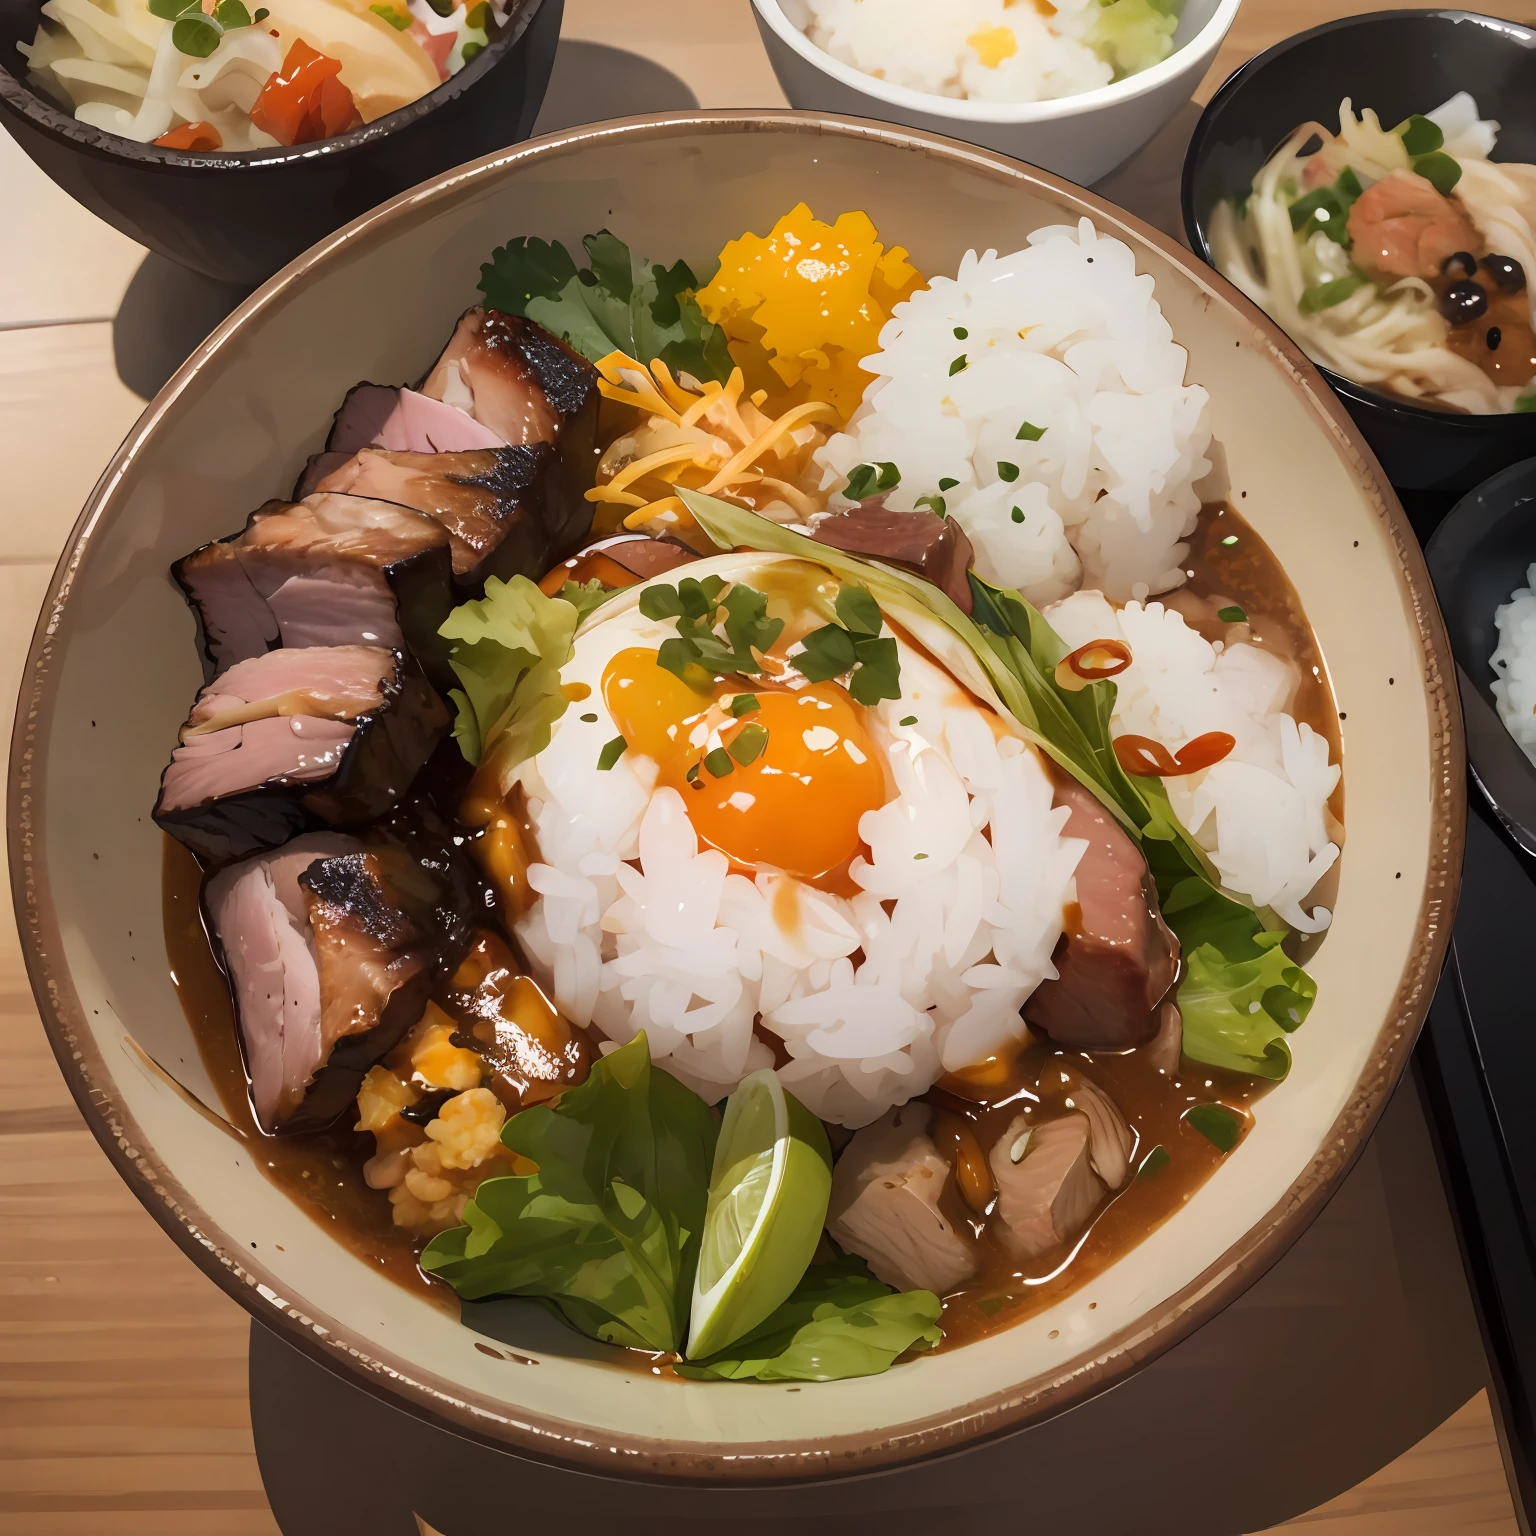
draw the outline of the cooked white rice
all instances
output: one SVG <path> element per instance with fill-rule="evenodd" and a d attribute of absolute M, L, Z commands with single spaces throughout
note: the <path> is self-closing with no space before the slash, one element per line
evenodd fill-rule
<path fill-rule="evenodd" d="M 1059 98 L 1110 84 L 1115 71 L 1091 45 L 1103 10 L 1101 0 L 1060 0 L 1049 20 L 1033 4 L 1011 4 L 1003 0 L 873 0 L 782 0 L 785 15 L 828 54 L 860 71 L 910 89 L 946 97 L 1021 102 Z"/>
<path fill-rule="evenodd" d="M 566 711 L 548 747 L 519 771 L 543 862 L 531 867 L 530 882 L 541 898 L 516 928 L 537 974 L 565 1015 L 621 1044 L 645 1029 L 654 1059 L 713 1102 L 747 1072 L 774 1062 L 768 1045 L 752 1032 L 756 1016 L 783 1041 L 791 1059 L 778 1070 L 784 1084 L 822 1118 L 857 1128 L 926 1089 L 941 1073 L 980 1061 L 1009 1039 L 1023 1039 L 1022 1002 L 1047 975 L 1084 842 L 1059 835 L 1069 812 L 1052 806 L 1053 787 L 1034 749 L 1011 735 L 996 740 L 986 718 L 939 668 L 906 646 L 901 661 L 902 697 L 869 711 L 867 724 L 896 777 L 897 798 L 863 816 L 858 830 L 870 853 L 850 869 L 860 893 L 849 900 L 799 884 L 789 927 L 780 922 L 779 873 L 733 874 L 723 853 L 700 847 L 679 793 L 656 785 L 656 763 L 629 752 L 607 773 L 596 768 L 597 748 L 615 729 L 597 691 L 583 709 L 595 722 Z M 667 628 L 597 624 L 580 635 L 565 675 L 595 676 L 623 646 L 660 642 Z"/>
<path fill-rule="evenodd" d="M 896 308 L 865 368 L 876 376 L 846 432 L 833 437 L 818 455 L 831 488 L 860 462 L 895 462 L 903 476 L 888 505 L 912 511 L 921 497 L 939 495 L 974 543 L 979 574 L 1043 604 L 1087 584 L 1120 601 L 1172 589 L 1184 580 L 1180 564 L 1201 508 L 1195 485 L 1210 470 L 1208 398 L 1204 389 L 1184 382 L 1188 354 L 1174 342 L 1148 275 L 1137 275 L 1131 249 L 1082 220 L 1077 227 L 1054 226 L 1034 231 L 1025 249 L 1008 255 L 967 253 L 955 278 L 939 277 Z M 1019 436 L 1026 425 L 1044 431 L 1035 442 Z"/>
<path fill-rule="evenodd" d="M 1536 764 L 1536 589 L 1536 563 L 1527 569 L 1527 586 L 1515 590 L 1509 603 L 1499 607 L 1494 615 L 1500 642 L 1489 661 L 1498 676 L 1491 686 L 1500 716 L 1512 736 L 1529 758 Z"/>
<path fill-rule="evenodd" d="M 1112 719 L 1114 734 L 1146 735 L 1176 752 L 1200 734 L 1222 730 L 1236 739 L 1232 753 L 1206 771 L 1163 779 L 1175 814 L 1208 851 L 1224 885 L 1306 933 L 1327 927 L 1331 914 L 1319 905 L 1308 912 L 1300 904 L 1340 855 L 1329 833 L 1327 802 L 1339 780 L 1340 767 L 1329 763 L 1329 743 L 1287 712 L 1298 681 L 1295 666 L 1260 646 L 1241 642 L 1216 648 L 1163 604 L 1131 602 L 1117 612 L 1099 592 L 1084 590 L 1048 608 L 1045 615 L 1066 644 L 1075 648 L 1097 639 L 1122 639 L 1132 652 L 1132 665 L 1117 677 L 1117 703 Z M 1536 645 L 1536 599 L 1532 599 L 1533 641 Z"/>

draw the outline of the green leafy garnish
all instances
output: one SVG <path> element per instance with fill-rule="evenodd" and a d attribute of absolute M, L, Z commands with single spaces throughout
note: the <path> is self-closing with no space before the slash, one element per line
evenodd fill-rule
<path fill-rule="evenodd" d="M 463 687 L 449 693 L 457 709 L 454 734 L 467 761 L 477 765 L 491 749 L 498 754 L 504 772 L 543 750 L 568 702 L 560 687 L 560 669 L 569 658 L 579 614 L 573 603 L 545 595 L 528 577 L 516 575 L 507 583 L 493 576 L 487 579 L 484 598 L 455 607 L 438 631 L 443 638 L 454 642 L 448 660 Z"/>
<path fill-rule="evenodd" d="M 1004 461 L 997 461 L 997 472 L 1000 479 L 1005 482 L 1011 483 L 1018 479 L 1020 471 L 1017 465 Z"/>
<path fill-rule="evenodd" d="M 402 11 L 389 4 L 373 4 L 369 6 L 370 12 L 378 15 L 397 31 L 404 31 L 410 28 L 412 18 L 408 11 Z"/>
<path fill-rule="evenodd" d="M 1367 280 L 1360 274 L 1352 274 L 1307 288 L 1300 296 L 1298 307 L 1301 313 L 1310 314 L 1338 305 L 1365 284 Z"/>
<path fill-rule="evenodd" d="M 879 463 L 863 463 L 858 465 L 849 473 L 843 494 L 850 500 L 862 501 L 873 495 L 894 489 L 900 483 L 900 471 L 893 462 L 883 461 Z"/>
<path fill-rule="evenodd" d="M 1428 118 L 1420 114 L 1413 114 L 1393 130 L 1402 138 L 1404 146 L 1410 156 L 1417 157 L 1441 149 L 1444 143 L 1444 135 L 1440 127 Z"/>
<path fill-rule="evenodd" d="M 928 507 L 939 519 L 944 519 L 947 515 L 947 504 L 943 496 L 931 494 L 916 498 L 914 509 L 921 507 Z"/>
<path fill-rule="evenodd" d="M 1011 510 L 1010 516 L 1013 522 L 1021 524 L 1026 520 L 1023 510 L 1019 506 L 1014 506 Z"/>
<path fill-rule="evenodd" d="M 600 771 L 610 771 L 624 754 L 629 744 L 622 735 L 612 739 L 605 744 L 598 757 L 597 766 Z"/>
<path fill-rule="evenodd" d="M 938 488 L 941 493 L 946 492 L 952 489 L 960 483 L 957 479 L 950 477 L 941 477 L 938 482 Z"/>
<path fill-rule="evenodd" d="M 609 588 L 595 577 L 583 583 L 565 582 L 557 594 L 560 600 L 570 603 L 576 608 L 580 619 L 584 620 L 592 611 L 608 599 L 616 589 Z"/>
<path fill-rule="evenodd" d="M 735 696 L 732 700 L 729 707 L 730 713 L 737 718 L 759 711 L 760 704 L 756 695 L 751 693 L 743 693 Z"/>
<path fill-rule="evenodd" d="M 847 583 L 840 588 L 835 604 L 838 621 L 806 634 L 802 643 L 805 649 L 790 661 L 810 682 L 821 682 L 849 673 L 848 692 L 858 702 L 868 707 L 886 698 L 900 698 L 899 657 L 894 638 L 879 638 L 883 620 L 877 601 L 867 589 Z"/>
<path fill-rule="evenodd" d="M 964 340 L 968 338 L 968 330 L 964 327 L 953 327 L 953 333 L 956 339 Z"/>
<path fill-rule="evenodd" d="M 562 244 L 520 236 L 497 250 L 481 270 L 480 289 L 491 308 L 529 318 L 549 329 L 595 363 L 617 349 L 645 364 L 658 357 L 675 371 L 685 371 L 702 381 L 726 382 L 733 367 L 724 330 L 706 319 L 694 296 L 700 282 L 682 260 L 667 268 L 635 256 L 625 244 L 605 229 L 583 239 L 590 266 L 582 270 Z"/>
<path fill-rule="evenodd" d="M 767 596 L 740 582 L 729 587 L 719 576 L 708 576 L 702 581 L 686 576 L 675 587 L 658 583 L 647 587 L 638 600 L 641 615 L 654 621 L 676 620 L 678 636 L 664 641 L 658 649 L 657 664 L 691 685 L 706 687 L 715 679 L 736 675 L 749 676 L 762 672 L 761 662 L 755 652 L 767 652 L 782 631 L 783 620 L 767 618 Z"/>
<path fill-rule="evenodd" d="M 909 727 L 918 723 L 918 718 L 914 715 L 909 715 L 901 719 L 899 723 L 902 727 Z"/>
<path fill-rule="evenodd" d="M 1047 430 L 1028 421 L 1024 421 L 1016 434 L 1016 440 L 1031 441 L 1039 441 Z"/>
<path fill-rule="evenodd" d="M 1241 1121 L 1235 1113 L 1224 1105 L 1212 1103 L 1193 1106 L 1183 1117 L 1189 1125 L 1225 1154 L 1236 1145 L 1241 1133 Z"/>
<path fill-rule="evenodd" d="M 1247 623 L 1247 615 L 1241 607 L 1234 605 L 1229 605 L 1218 610 L 1218 619 L 1226 623 Z"/>
<path fill-rule="evenodd" d="M 149 9 L 152 14 L 173 22 L 172 42 L 177 51 L 192 57 L 206 58 L 214 52 L 225 33 L 253 25 L 253 18 L 241 0 L 220 0 L 211 15 L 203 11 L 199 0 L 150 0 Z"/>
<path fill-rule="evenodd" d="M 748 766 L 758 758 L 768 745 L 769 735 L 767 728 L 757 723 L 750 723 L 741 727 L 733 737 L 727 748 L 729 755 L 740 766 Z"/>
<path fill-rule="evenodd" d="M 1460 180 L 1463 170 L 1458 161 L 1443 152 L 1436 151 L 1417 157 L 1413 162 L 1413 171 L 1430 182 L 1443 196 L 1448 196 Z"/>
<path fill-rule="evenodd" d="M 704 755 L 703 764 L 715 778 L 722 778 L 732 773 L 735 765 L 729 753 L 724 748 L 715 748 Z"/>
<path fill-rule="evenodd" d="M 950 376 L 954 376 L 961 372 L 968 366 L 966 354 L 962 354 L 951 362 L 948 372 Z"/>
<path fill-rule="evenodd" d="M 486 45 L 476 40 L 471 40 L 464 43 L 461 52 L 462 64 L 467 65 L 484 50 Z"/>
<path fill-rule="evenodd" d="M 1171 1164 L 1171 1156 L 1162 1144 L 1155 1145 L 1142 1161 L 1137 1170 L 1137 1177 L 1154 1177 Z"/>
<path fill-rule="evenodd" d="M 678 1374 L 693 1379 L 784 1381 L 828 1381 L 880 1373 L 909 1351 L 930 1349 L 941 1341 L 941 1300 L 929 1290 L 897 1293 L 871 1275 L 862 1260 L 850 1257 L 811 1266 L 790 1297 L 755 1329 L 717 1354 L 673 1366 Z"/>
<path fill-rule="evenodd" d="M 503 1128 L 502 1143 L 538 1166 L 533 1175 L 490 1178 L 481 1184 L 465 1210 L 465 1224 L 434 1237 L 421 1256 L 421 1268 L 444 1279 L 467 1301 L 508 1294 L 546 1298 L 578 1330 L 602 1341 L 653 1351 L 676 1351 L 683 1345 L 718 1124 L 703 1100 L 652 1063 L 644 1033 L 596 1063 L 585 1083 L 564 1093 L 557 1106 L 539 1105 L 515 1114 Z"/>

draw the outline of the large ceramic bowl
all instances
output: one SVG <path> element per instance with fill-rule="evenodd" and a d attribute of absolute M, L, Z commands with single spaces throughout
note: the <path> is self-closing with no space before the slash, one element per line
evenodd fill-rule
<path fill-rule="evenodd" d="M 1210 262 L 1209 223 L 1218 202 L 1246 194 L 1261 163 L 1304 121 L 1336 125 L 1342 98 L 1376 109 L 1384 123 L 1398 123 L 1412 113 L 1431 110 L 1460 90 L 1473 92 L 1483 116 L 1501 123 L 1495 160 L 1536 162 L 1536 28 L 1461 10 L 1382 12 L 1343 18 L 1292 36 L 1248 61 L 1223 84 L 1199 120 L 1187 151 L 1182 180 L 1183 217 L 1190 245 Z M 1506 466 L 1536 454 L 1536 414 L 1474 416 L 1422 408 L 1324 369 L 1325 374 L 1399 489 L 1463 492 Z"/>
<path fill-rule="evenodd" d="M 756 21 L 772 66 L 789 102 L 796 108 L 872 118 L 947 135 L 1021 159 L 1085 185 L 1099 180 L 1145 145 L 1190 98 L 1212 62 L 1236 16 L 1241 0 L 1186 0 L 1175 36 L 1175 51 L 1158 65 L 1107 86 L 1054 100 L 1013 103 L 953 99 L 916 91 L 863 73 L 816 46 L 786 13 L 780 0 L 753 0 Z"/>
<path fill-rule="evenodd" d="M 38 0 L 0 0 L 0 123 L 49 177 L 92 212 L 157 253 L 224 282 L 254 286 L 339 225 L 408 188 L 455 165 L 522 140 L 532 131 L 553 66 L 565 0 L 515 0 L 504 28 L 473 61 L 426 96 L 355 130 L 318 143 L 221 154 L 197 154 L 140 143 L 81 123 L 29 83 L 17 42 L 31 42 L 40 20 Z"/>
<path fill-rule="evenodd" d="M 699 114 L 611 123 L 549 138 L 455 171 L 384 206 L 317 247 L 258 292 L 211 336 L 152 404 L 98 484 L 58 570 L 33 642 L 14 738 L 9 830 L 15 895 L 32 982 L 63 1071 L 85 1116 L 137 1195 L 194 1261 L 268 1325 L 370 1392 L 526 1454 L 633 1477 L 726 1481 L 815 1479 L 914 1459 L 1053 1414 L 1116 1381 L 1228 1303 L 1286 1249 L 1344 1176 L 1403 1068 L 1444 955 L 1460 862 L 1465 780 L 1452 662 L 1419 551 L 1381 474 L 1322 380 L 1278 331 L 1175 243 L 1062 181 L 963 145 L 861 122 L 791 114 Z M 236 527 L 319 447 L 335 403 L 355 380 L 408 378 L 422 370 L 473 293 L 481 260 L 520 231 L 571 241 L 604 224 L 652 256 L 703 261 L 744 228 L 763 229 L 800 198 L 824 215 L 861 207 L 928 272 L 952 271 L 968 246 L 1018 247 L 1037 226 L 1088 216 L 1131 245 L 1210 400 L 1234 500 L 1287 567 L 1312 618 L 1343 713 L 1348 832 L 1333 926 L 1311 963 L 1321 999 L 1294 1041 L 1295 1069 L 1259 1106 L 1251 1135 L 1180 1213 L 1114 1266 L 1039 1316 L 991 1340 L 901 1365 L 884 1376 L 813 1386 L 684 1383 L 615 1369 L 554 1328 L 499 1348 L 360 1262 L 261 1175 L 258 1151 L 236 1140 L 142 1054 L 212 1102 L 168 975 L 160 924 L 161 841 L 149 814 L 164 757 L 200 678 L 191 617 L 166 573 L 174 557 Z"/>

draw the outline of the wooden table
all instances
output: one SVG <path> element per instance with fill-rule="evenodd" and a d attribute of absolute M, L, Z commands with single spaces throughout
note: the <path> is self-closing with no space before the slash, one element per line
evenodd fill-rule
<path fill-rule="evenodd" d="M 38 1023 L 11 924 L 0 926 L 0 1428 L 0 1536 L 271 1536 L 275 1531 L 253 1455 L 246 1390 L 247 1316 L 180 1255 L 112 1172 L 69 1100 Z M 181 280 L 154 258 L 68 200 L 0 134 L 0 338 L 0 455 L 7 481 L 0 535 L 0 697 L 8 711 L 46 580 L 93 481 L 144 405 L 124 377 L 148 394 L 218 315 L 218 294 L 184 284 L 170 309 L 152 290 Z M 778 106 L 784 104 L 743 0 L 567 0 L 563 55 L 541 127 L 554 128 L 588 117 L 676 107 Z M 1353 1490 L 1291 1523 L 1327 1536 L 1511 1536 L 1517 1529 L 1486 1394 L 1478 1393 L 1431 1434 Z M 1241 60 L 1293 31 L 1367 7 L 1338 0 L 1249 0 L 1198 96 L 1202 102 Z M 1166 178 L 1111 178 L 1111 194 L 1153 217 L 1171 191 Z M 1488 5 L 1500 16 L 1536 22 L 1536 0 Z"/>

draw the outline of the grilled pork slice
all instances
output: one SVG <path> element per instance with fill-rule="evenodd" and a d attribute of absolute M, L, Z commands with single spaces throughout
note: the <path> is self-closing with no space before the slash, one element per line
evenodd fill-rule
<path fill-rule="evenodd" d="M 327 455 L 337 456 L 329 469 L 364 447 L 377 446 L 390 450 L 426 453 L 483 450 L 505 446 L 505 441 L 471 415 L 454 406 L 406 388 L 364 382 L 350 389 L 335 417 L 326 445 Z"/>
<path fill-rule="evenodd" d="M 596 462 L 596 430 L 599 399 L 597 370 L 567 344 L 530 320 L 475 306 L 461 317 L 449 342 L 420 387 L 422 394 L 460 408 L 509 444 L 554 443 L 568 459 L 588 461 L 587 486 Z"/>
<path fill-rule="evenodd" d="M 358 825 L 382 814 L 400 799 L 441 738 L 449 721 L 444 704 L 411 658 L 378 646 L 283 648 L 238 662 L 201 691 L 163 777 L 155 821 L 206 859 L 240 858 L 324 825 Z"/>
<path fill-rule="evenodd" d="M 240 535 L 204 546 L 175 564 L 173 573 L 200 618 L 205 651 L 215 673 L 277 647 L 366 645 L 413 651 L 435 681 L 451 682 L 444 643 L 436 633 L 454 602 L 450 548 L 446 530 L 435 520 L 409 508 L 365 497 L 325 493 L 291 504 L 273 501 L 252 514 Z"/>
<path fill-rule="evenodd" d="M 835 1166 L 826 1230 L 845 1250 L 862 1256 L 878 1278 L 900 1290 L 927 1289 L 942 1295 L 971 1278 L 978 1269 L 973 1237 L 948 1219 L 939 1203 L 953 1172 L 929 1135 L 933 1113 L 929 1105 L 913 1102 L 893 1110 L 855 1135 Z"/>
<path fill-rule="evenodd" d="M 400 820 L 363 840 L 338 834 L 313 834 L 219 871 L 205 884 L 204 905 L 233 989 L 253 1108 L 259 1125 L 267 1133 L 314 1128 L 329 1123 L 349 1107 L 365 1072 L 397 1044 L 422 1014 L 433 979 L 453 970 L 464 952 L 475 885 L 443 828 L 411 813 L 396 813 Z"/>
<path fill-rule="evenodd" d="M 967 615 L 972 611 L 972 595 L 967 575 L 975 554 L 968 536 L 953 518 L 940 518 L 931 511 L 899 512 L 888 509 L 882 500 L 873 500 L 821 520 L 812 533 L 813 539 L 834 548 L 903 567 L 939 586 Z"/>
<path fill-rule="evenodd" d="M 1140 850 L 1090 791 L 1073 780 L 1060 781 L 1054 803 L 1071 807 L 1063 836 L 1087 839 L 1088 846 L 1075 871 L 1077 906 L 1052 957 L 1059 977 L 1041 983 L 1024 1005 L 1024 1019 L 1057 1044 L 1075 1050 L 1124 1050 L 1153 1040 L 1164 1021 L 1161 1005 L 1177 979 L 1179 944 L 1162 919 L 1148 869 Z"/>
<path fill-rule="evenodd" d="M 1024 1116 L 1017 1116 L 989 1154 L 989 1162 L 998 1191 L 998 1201 L 989 1230 L 1007 1252 L 1018 1259 L 1036 1258 L 1076 1236 L 1086 1225 L 1107 1192 L 1093 1166 L 1093 1127 L 1087 1114 L 1076 1112 L 1032 1126 Z"/>
<path fill-rule="evenodd" d="M 296 493 L 301 496 L 312 490 L 348 493 L 398 503 L 433 517 L 448 531 L 455 578 L 461 590 L 479 590 L 490 575 L 505 580 L 518 573 L 537 579 L 590 526 L 591 506 L 583 497 L 566 495 L 566 481 L 553 446 L 543 444 L 451 453 L 411 453 L 368 447 L 348 457 L 324 454 L 313 460 Z"/>

